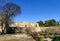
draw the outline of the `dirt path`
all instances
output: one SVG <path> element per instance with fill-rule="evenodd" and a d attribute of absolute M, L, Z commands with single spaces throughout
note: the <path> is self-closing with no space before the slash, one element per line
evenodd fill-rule
<path fill-rule="evenodd" d="M 0 41 L 35 41 L 33 38 L 25 34 L 8 34 L 4 35 L 0 35 Z"/>

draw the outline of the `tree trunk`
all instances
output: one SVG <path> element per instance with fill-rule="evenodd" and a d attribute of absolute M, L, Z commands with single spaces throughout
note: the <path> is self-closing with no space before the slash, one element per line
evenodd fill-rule
<path fill-rule="evenodd" d="M 6 34 L 7 33 L 8 34 L 9 29 L 9 25 L 7 20 L 5 23 Z"/>
<path fill-rule="evenodd" d="M 1 24 L 2 34 L 4 33 L 3 24 L 4 23 Z"/>

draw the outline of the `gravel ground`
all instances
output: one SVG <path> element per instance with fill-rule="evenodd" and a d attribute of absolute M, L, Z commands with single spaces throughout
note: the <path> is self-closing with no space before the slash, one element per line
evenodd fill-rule
<path fill-rule="evenodd" d="M 32 37 L 25 34 L 7 34 L 3 35 L 0 35 L 0 41 L 35 41 Z"/>

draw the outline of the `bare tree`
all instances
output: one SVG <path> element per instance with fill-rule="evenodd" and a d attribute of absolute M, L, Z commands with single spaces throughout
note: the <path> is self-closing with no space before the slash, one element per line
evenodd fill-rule
<path fill-rule="evenodd" d="M 10 19 L 11 21 L 13 17 L 21 13 L 21 10 L 19 6 L 13 3 L 6 3 L 5 5 L 0 8 L 0 17 L 1 15 L 4 19 L 4 20 L 6 31 L 7 32 L 9 27 Z"/>

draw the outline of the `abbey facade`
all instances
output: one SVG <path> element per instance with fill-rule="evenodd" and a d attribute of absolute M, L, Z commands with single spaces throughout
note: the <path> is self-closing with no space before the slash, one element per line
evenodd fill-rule
<path fill-rule="evenodd" d="M 9 25 L 11 27 L 39 27 L 38 23 L 28 22 L 16 22 Z"/>

